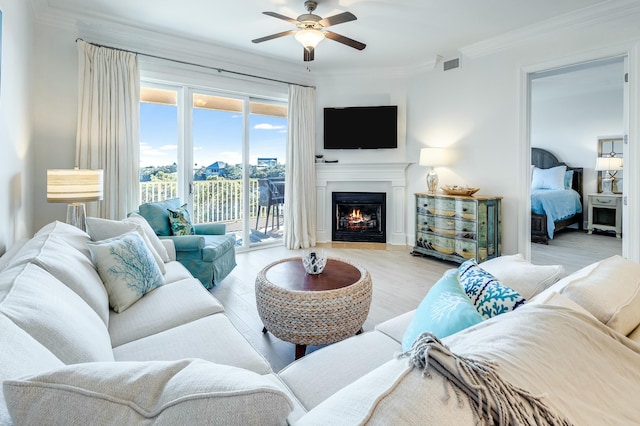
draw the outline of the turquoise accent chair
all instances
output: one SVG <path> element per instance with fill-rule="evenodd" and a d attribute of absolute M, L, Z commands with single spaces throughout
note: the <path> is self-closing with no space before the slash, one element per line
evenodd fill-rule
<path fill-rule="evenodd" d="M 176 260 L 183 264 L 191 273 L 194 277 L 198 278 L 207 289 L 223 280 L 233 269 L 236 265 L 235 254 L 235 245 L 236 241 L 235 234 L 226 234 L 226 224 L 213 223 L 194 224 L 195 235 L 175 236 L 171 235 L 171 229 L 169 221 L 168 209 L 175 209 L 181 206 L 179 197 L 158 202 L 146 203 L 139 206 L 139 214 L 146 219 L 159 237 L 173 239 L 176 251 Z"/>

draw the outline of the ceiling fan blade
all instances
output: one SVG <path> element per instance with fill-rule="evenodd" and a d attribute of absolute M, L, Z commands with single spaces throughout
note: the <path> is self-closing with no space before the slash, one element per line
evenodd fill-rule
<path fill-rule="evenodd" d="M 296 32 L 298 30 L 290 30 L 286 31 L 274 34 L 256 39 L 252 40 L 253 43 L 259 43 L 277 38 L 278 38 L 292 34 Z"/>
<path fill-rule="evenodd" d="M 358 18 L 350 12 L 344 12 L 318 21 L 318 23 L 324 27 L 326 27 L 352 21 Z"/>
<path fill-rule="evenodd" d="M 291 18 L 288 17 L 275 12 L 263 12 L 263 14 L 280 19 L 284 20 L 291 23 L 295 25 L 299 24 L 299 21 L 295 19 Z"/>
<path fill-rule="evenodd" d="M 324 31 L 325 37 L 338 42 L 354 48 L 358 50 L 363 50 L 366 46 L 366 44 L 357 41 L 330 31 Z"/>
<path fill-rule="evenodd" d="M 303 60 L 306 62 L 315 60 L 314 59 L 314 48 L 304 48 L 304 53 Z"/>

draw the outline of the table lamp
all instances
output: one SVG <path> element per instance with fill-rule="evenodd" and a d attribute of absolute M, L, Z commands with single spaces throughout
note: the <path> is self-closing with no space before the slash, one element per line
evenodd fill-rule
<path fill-rule="evenodd" d="M 435 167 L 447 165 L 448 161 L 447 150 L 443 148 L 421 148 L 420 155 L 419 165 L 431 167 L 431 169 L 426 176 L 426 180 L 429 193 L 436 193 L 439 179 Z"/>
<path fill-rule="evenodd" d="M 103 196 L 103 170 L 95 170 L 74 168 L 76 169 L 47 169 L 47 201 L 54 203 L 68 203 L 66 222 L 79 228 L 85 232 L 86 228 L 85 217 L 86 219 L 85 202 L 102 200 Z"/>
<path fill-rule="evenodd" d="M 615 175 L 618 171 L 623 169 L 623 159 L 619 157 L 614 157 L 607 156 L 603 157 L 597 157 L 595 171 L 603 171 L 605 172 L 602 179 L 602 194 L 613 194 L 612 190 L 615 179 Z"/>

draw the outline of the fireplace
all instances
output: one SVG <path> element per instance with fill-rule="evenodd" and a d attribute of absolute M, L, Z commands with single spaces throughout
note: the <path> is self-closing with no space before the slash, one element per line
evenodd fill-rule
<path fill-rule="evenodd" d="M 332 225 L 332 241 L 365 242 L 375 242 L 386 243 L 386 193 L 372 192 L 332 192 L 332 210 L 333 214 Z"/>

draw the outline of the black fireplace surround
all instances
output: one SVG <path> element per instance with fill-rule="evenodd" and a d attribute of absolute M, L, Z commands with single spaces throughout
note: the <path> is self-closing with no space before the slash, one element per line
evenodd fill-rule
<path fill-rule="evenodd" d="M 332 240 L 337 241 L 386 243 L 386 193 L 370 192 L 332 192 Z"/>

